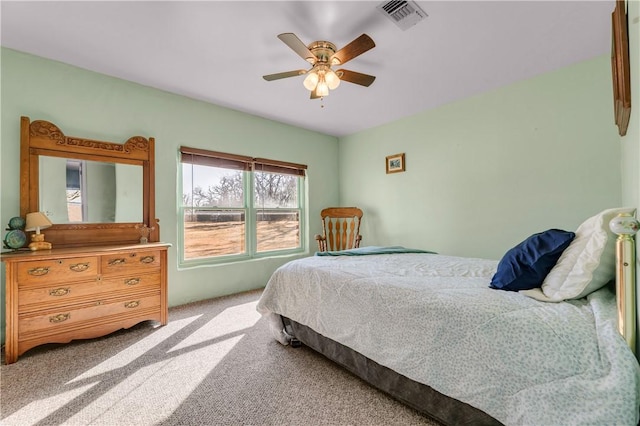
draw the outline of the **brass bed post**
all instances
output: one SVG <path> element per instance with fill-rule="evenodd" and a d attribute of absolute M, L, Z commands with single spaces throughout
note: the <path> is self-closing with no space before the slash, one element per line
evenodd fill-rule
<path fill-rule="evenodd" d="M 611 220 L 610 225 L 610 229 L 618 235 L 616 243 L 616 286 L 617 320 L 618 330 L 625 340 L 633 352 L 637 357 L 636 348 L 637 316 L 636 295 L 636 280 L 635 267 L 636 263 L 635 244 L 634 236 L 638 230 L 639 223 L 631 214 L 623 213 Z"/>

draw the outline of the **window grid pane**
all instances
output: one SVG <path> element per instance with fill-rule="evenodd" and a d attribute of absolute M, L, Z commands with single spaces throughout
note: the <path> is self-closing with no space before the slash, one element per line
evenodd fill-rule
<path fill-rule="evenodd" d="M 184 209 L 184 256 L 185 260 L 210 257 L 242 254 L 246 252 L 245 243 L 246 229 L 245 210 L 218 210 Z"/>
<path fill-rule="evenodd" d="M 185 206 L 198 207 L 231 207 L 244 208 L 244 173 L 241 171 L 217 167 L 213 167 L 183 163 L 183 202 Z"/>
<path fill-rule="evenodd" d="M 298 189 L 297 182 L 299 177 L 292 175 L 257 171 L 253 173 L 255 178 L 254 205 L 257 208 L 277 208 L 279 207 L 298 208 L 298 199 L 297 195 Z"/>
<path fill-rule="evenodd" d="M 256 232 L 257 236 L 257 252 L 262 252 L 278 250 L 294 249 L 300 247 L 300 213 L 298 209 L 259 209 L 257 212 L 257 228 Z"/>

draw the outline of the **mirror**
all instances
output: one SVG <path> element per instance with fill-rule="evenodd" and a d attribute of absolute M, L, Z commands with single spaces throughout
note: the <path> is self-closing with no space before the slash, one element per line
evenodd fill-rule
<path fill-rule="evenodd" d="M 55 157 L 39 156 L 39 210 L 45 213 L 52 222 L 60 224 L 67 223 L 142 222 L 142 207 L 143 191 L 142 168 L 134 165 Z"/>
<path fill-rule="evenodd" d="M 46 230 L 46 240 L 57 248 L 119 244 L 138 244 L 141 236 L 141 227 L 145 225 L 151 228 L 148 242 L 159 242 L 159 226 L 155 214 L 155 156 L 154 139 L 137 136 L 131 137 L 123 144 L 66 136 L 55 124 L 42 120 L 30 121 L 29 117 L 21 117 L 20 216 L 25 217 L 28 212 L 43 211 L 54 224 Z"/>

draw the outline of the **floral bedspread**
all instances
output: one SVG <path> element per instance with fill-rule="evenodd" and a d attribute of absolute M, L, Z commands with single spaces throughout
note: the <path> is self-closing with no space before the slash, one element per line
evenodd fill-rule
<path fill-rule="evenodd" d="M 258 311 L 269 318 L 276 338 L 286 344 L 279 315 L 284 315 L 322 334 L 411 379 L 428 385 L 444 394 L 472 405 L 507 425 L 637 425 L 640 402 L 640 366 L 616 329 L 615 295 L 607 286 L 581 300 L 558 303 L 540 302 L 517 293 L 491 289 L 488 285 L 498 261 L 427 254 L 408 253 L 364 256 L 312 257 L 292 261 L 276 270 L 269 281 L 257 306 Z"/>

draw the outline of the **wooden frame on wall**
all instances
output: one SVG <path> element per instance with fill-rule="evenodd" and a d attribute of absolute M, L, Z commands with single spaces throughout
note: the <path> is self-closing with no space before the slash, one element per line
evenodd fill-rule
<path fill-rule="evenodd" d="M 403 172 L 405 171 L 405 153 L 401 153 L 392 155 L 386 157 L 386 174 L 392 173 Z"/>
<path fill-rule="evenodd" d="M 612 45 L 611 58 L 613 89 L 614 110 L 615 122 L 618 127 L 620 136 L 625 136 L 626 134 L 631 112 L 631 94 L 630 71 L 629 53 L 628 22 L 627 15 L 625 9 L 625 0 L 616 0 L 616 6 L 612 14 Z"/>

